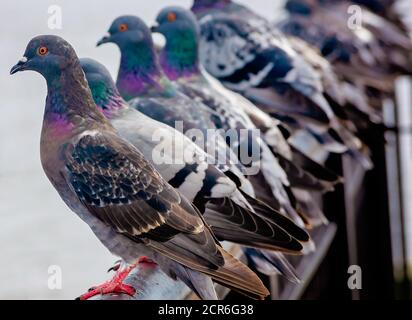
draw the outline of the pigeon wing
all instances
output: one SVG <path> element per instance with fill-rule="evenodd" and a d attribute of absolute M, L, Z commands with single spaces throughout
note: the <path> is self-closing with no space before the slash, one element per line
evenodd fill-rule
<path fill-rule="evenodd" d="M 204 226 L 196 211 L 181 207 L 182 199 L 178 192 L 168 185 L 158 173 L 136 148 L 128 144 L 112 133 L 88 133 L 81 136 L 78 141 L 69 145 L 66 149 L 66 175 L 68 183 L 82 202 L 92 214 L 121 233 L 134 237 L 153 237 L 157 240 L 166 240 L 181 232 L 191 234 L 197 234 L 203 232 Z"/>

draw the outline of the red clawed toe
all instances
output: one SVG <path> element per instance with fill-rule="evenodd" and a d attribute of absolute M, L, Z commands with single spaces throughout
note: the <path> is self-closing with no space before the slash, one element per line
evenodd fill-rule
<path fill-rule="evenodd" d="M 98 286 L 91 288 L 88 292 L 84 294 L 79 297 L 80 300 L 87 300 L 94 296 L 98 295 L 113 294 L 126 294 L 133 297 L 136 291 L 132 286 L 122 283 L 128 275 L 135 266 L 129 266 L 122 270 L 117 269 L 117 271 L 112 279 Z"/>
<path fill-rule="evenodd" d="M 133 297 L 136 292 L 136 290 L 131 286 L 123 283 L 123 282 L 134 268 L 139 264 L 153 265 L 154 266 L 157 264 L 146 256 L 141 256 L 134 265 L 124 267 L 124 264 L 120 261 L 115 264 L 116 265 L 112 267 L 108 270 L 110 271 L 112 270 L 116 272 L 112 279 L 98 286 L 92 288 L 86 293 L 80 296 L 78 299 L 83 300 L 87 300 L 94 296 L 98 295 L 115 294 L 126 294 Z"/>

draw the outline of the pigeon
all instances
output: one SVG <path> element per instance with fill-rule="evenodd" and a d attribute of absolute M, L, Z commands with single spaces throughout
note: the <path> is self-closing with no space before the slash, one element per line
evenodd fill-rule
<path fill-rule="evenodd" d="M 237 179 L 243 190 L 254 197 L 253 187 L 243 174 L 246 170 L 239 162 L 236 155 L 228 148 L 222 136 L 211 129 L 215 129 L 213 123 L 210 119 L 207 107 L 192 100 L 177 90 L 171 82 L 163 75 L 157 61 L 151 36 L 150 31 L 142 20 L 134 16 L 121 16 L 114 20 L 108 32 L 97 44 L 98 46 L 111 42 L 115 43 L 121 48 L 121 61 L 116 84 L 121 95 L 134 108 L 154 119 L 180 130 L 190 136 L 201 147 L 206 150 L 215 158 L 219 160 L 218 166 L 225 172 L 229 172 L 233 178 Z M 129 45 L 135 42 L 139 45 Z M 132 31 L 139 30 L 139 32 Z"/>
<path fill-rule="evenodd" d="M 287 0 L 285 7 L 289 13 L 288 17 L 275 26 L 285 33 L 302 39 L 317 47 L 320 53 L 333 64 L 334 68 L 344 81 L 342 89 L 349 103 L 348 113 L 359 128 L 369 127 L 369 124 L 382 124 L 382 117 L 383 101 L 388 97 L 392 96 L 394 88 L 394 80 L 399 74 L 410 73 L 410 60 L 411 42 L 408 34 L 398 24 L 394 24 L 371 12 L 363 5 L 369 3 L 374 9 L 380 11 L 369 1 L 322 1 L 321 6 L 319 1 L 299 0 Z M 361 15 L 358 20 L 363 23 L 355 28 L 347 28 L 348 14 L 348 7 L 357 3 L 361 4 Z M 381 5 L 388 8 L 392 5 L 389 2 Z"/>
<path fill-rule="evenodd" d="M 237 139 L 230 141 L 230 146 L 248 145 L 252 135 L 242 135 L 241 130 L 248 130 L 248 134 L 254 130 L 258 130 L 249 117 L 239 106 L 243 101 L 221 85 L 201 68 L 198 57 L 198 42 L 199 32 L 196 18 L 190 11 L 180 7 L 165 7 L 158 15 L 156 20 L 159 25 L 152 27 L 152 31 L 162 33 L 166 38 L 166 44 L 160 55 L 162 68 L 167 76 L 178 83 L 181 90 L 190 97 L 200 101 L 217 113 L 219 117 L 215 123 L 218 128 L 228 131 L 233 130 L 237 132 Z M 271 181 L 274 170 L 281 172 L 283 176 L 287 175 L 287 179 L 291 181 L 291 186 L 304 188 L 319 191 L 329 191 L 333 189 L 331 183 L 320 181 L 294 164 L 287 158 L 279 154 L 275 156 L 267 144 L 259 137 L 254 137 L 255 144 L 260 147 L 261 169 L 266 180 Z M 279 134 L 275 140 L 282 139 Z M 284 168 L 288 169 L 284 174 Z M 283 166 L 278 163 L 282 162 Z"/>
<path fill-rule="evenodd" d="M 192 9 L 198 16 L 201 28 L 200 55 L 201 61 L 208 72 L 220 80 L 224 85 L 253 99 L 259 89 L 271 86 L 273 82 L 278 81 L 283 90 L 278 90 L 276 99 L 269 97 L 279 104 L 277 112 L 282 112 L 288 115 L 292 112 L 297 117 L 301 117 L 318 126 L 329 126 L 329 120 L 325 112 L 320 105 L 323 98 L 319 92 L 321 86 L 318 74 L 314 73 L 304 61 L 297 56 L 290 56 L 294 53 L 283 37 L 276 37 L 269 34 L 273 39 L 266 39 L 260 34 L 266 31 L 271 31 L 265 24 L 263 19 L 257 19 L 243 7 L 230 1 L 215 1 L 215 4 L 209 4 L 200 11 L 199 7 L 204 1 L 195 1 Z M 293 91 L 292 85 L 302 87 L 303 95 L 298 91 L 295 97 L 301 97 L 302 105 L 292 101 L 288 101 L 283 98 L 286 94 Z M 284 78 L 295 69 L 297 83 L 293 82 L 292 73 L 290 81 Z M 277 59 L 276 67 L 269 58 Z M 218 10 L 211 9 L 220 4 Z M 318 104 L 313 100 L 319 100 Z M 310 95 L 314 96 L 311 101 Z M 263 96 L 264 91 L 259 95 Z M 268 112 L 272 111 L 268 108 Z"/>
<path fill-rule="evenodd" d="M 227 240 L 251 247 L 275 250 L 297 254 L 304 252 L 304 247 L 297 240 L 308 242 L 309 237 L 306 232 L 293 224 L 289 219 L 269 208 L 260 205 L 256 207 L 257 201 L 249 198 L 252 204 L 248 203 L 231 180 L 215 167 L 203 159 L 211 158 L 193 142 L 181 133 L 170 127 L 150 118 L 130 107 L 120 95 L 108 71 L 103 65 L 92 59 L 82 58 L 80 62 L 91 90 L 95 102 L 123 138 L 128 140 L 142 151 L 144 155 L 170 184 L 177 189 L 190 201 L 194 202 L 198 208 L 203 208 L 205 220 L 209 224 L 219 240 Z M 165 158 L 172 160 L 162 163 L 154 160 L 153 153 L 159 142 L 153 138 L 160 129 L 165 137 L 174 137 L 166 143 L 173 147 L 174 153 L 165 148 Z M 288 270 L 286 277 L 296 283 L 298 277 L 291 271 L 291 267 L 286 266 L 281 270 Z M 209 192 L 208 183 L 213 186 Z"/>
<path fill-rule="evenodd" d="M 379 19 L 376 19 L 375 14 L 383 18 L 391 24 L 392 26 L 387 25 L 389 29 L 396 30 L 397 34 L 395 37 L 399 38 L 399 34 L 403 37 L 409 38 L 410 37 L 409 33 L 410 29 L 405 22 L 406 18 L 405 12 L 408 13 L 407 7 L 403 8 L 402 7 L 405 3 L 402 4 L 402 1 L 394 0 L 353 0 L 349 1 L 333 0 L 328 0 L 328 2 L 335 4 L 344 2 L 347 7 L 354 4 L 360 5 L 362 9 L 367 9 L 366 25 L 367 25 L 374 20 L 374 23 L 381 24 L 383 20 Z M 370 13 L 374 13 L 371 17 Z"/>
<path fill-rule="evenodd" d="M 335 69 L 327 59 L 321 55 L 320 50 L 315 46 L 306 42 L 304 38 L 300 38 L 294 34 L 295 31 L 289 32 L 286 29 L 286 36 L 293 49 L 309 63 L 320 75 L 325 90 L 324 94 L 336 115 L 349 127 L 354 131 L 362 126 L 365 127 L 369 123 L 382 123 L 382 116 L 381 111 L 374 106 L 366 93 L 365 88 L 357 84 L 352 83 L 350 79 L 345 79 L 336 73 Z M 274 25 L 274 28 L 283 28 L 285 22 L 283 21 Z"/>
<path fill-rule="evenodd" d="M 23 58 L 11 69 L 10 74 L 25 70 L 37 71 L 47 80 L 47 94 L 41 138 L 41 162 L 46 175 L 67 206 L 83 220 L 110 252 L 131 263 L 142 255 L 157 263 L 162 270 L 173 278 L 177 277 L 184 281 L 202 297 L 212 299 L 216 297 L 211 279 L 253 298 L 261 299 L 270 294 L 258 277 L 247 267 L 227 253 L 220 245 L 197 209 L 176 190 L 165 181 L 137 148 L 121 138 L 96 106 L 74 49 L 68 42 L 58 36 L 42 35 L 34 38 L 28 43 Z M 122 290 L 131 290 L 123 285 Z M 192 279 L 201 279 L 198 283 Z"/>
<path fill-rule="evenodd" d="M 298 222 L 301 220 L 293 207 L 290 203 L 287 192 L 284 189 L 283 185 L 289 186 L 289 183 L 285 174 L 278 165 L 276 169 L 276 161 L 272 163 L 270 168 L 268 168 L 268 160 L 264 161 L 262 166 L 264 167 L 266 173 L 265 177 L 268 182 L 273 193 L 280 203 L 281 207 L 285 208 L 288 213 Z M 112 24 L 115 25 L 124 24 L 129 26 L 129 32 L 138 32 L 145 35 L 145 42 L 149 42 L 150 38 L 149 30 L 145 24 L 141 21 L 137 21 L 137 19 L 133 25 L 133 17 L 120 17 Z M 228 128 L 220 127 L 215 123 L 223 120 L 214 113 L 207 113 L 203 113 L 207 116 L 209 114 L 210 118 L 208 128 L 215 126 L 218 129 L 230 129 Z M 125 76 L 119 71 L 118 86 L 122 83 Z M 151 45 L 148 49 L 152 50 L 152 43 L 144 45 Z M 253 146 L 256 144 L 251 143 L 247 147 Z M 250 179 L 254 179 L 257 175 L 253 175 Z M 249 150 L 252 155 L 254 150 Z M 188 94 L 183 89 L 183 93 Z M 258 162 L 260 160 L 258 156 L 257 158 Z M 112 26 L 109 30 L 113 30 Z M 136 45 L 140 45 L 138 41 Z M 182 89 L 179 85 L 178 89 Z M 127 39 L 123 40 L 127 42 Z M 239 151 L 237 154 L 241 154 Z"/>
<path fill-rule="evenodd" d="M 129 103 L 133 107 L 150 117 L 173 127 L 177 121 L 183 121 L 183 132 L 187 133 L 187 130 L 201 130 L 206 144 L 210 144 L 211 140 L 219 142 L 218 152 L 231 155 L 226 158 L 237 160 L 237 164 L 242 168 L 241 173 L 250 173 L 239 160 L 236 155 L 227 145 L 224 137 L 215 125 L 214 120 L 218 115 L 213 113 L 208 107 L 182 93 L 163 73 L 157 59 L 150 30 L 140 18 L 133 16 L 122 16 L 115 19 L 109 29 L 109 34 L 99 41 L 98 45 L 108 42 L 113 42 L 118 45 L 121 51 L 121 61 L 116 84 L 120 93 Z M 264 199 L 268 204 L 276 209 L 284 209 L 296 222 L 303 226 L 303 222 L 296 212 L 281 183 L 277 181 L 277 185 L 272 185 L 272 194 L 271 199 Z M 256 185 L 250 185 L 254 190 L 248 194 L 254 197 Z M 287 184 L 286 177 L 282 176 L 283 182 Z M 252 167 L 252 174 L 256 173 L 256 169 Z M 214 157 L 221 160 L 226 157 Z M 139 59 L 142 54 L 145 59 Z M 209 139 L 211 132 L 213 139 Z M 224 172 L 229 171 L 222 168 Z M 125 31 L 120 31 L 125 27 Z"/>
<path fill-rule="evenodd" d="M 291 134 L 280 121 L 271 117 L 266 113 L 259 109 L 258 107 L 242 96 L 234 92 L 227 89 L 220 84 L 215 82 L 216 86 L 220 87 L 221 91 L 230 99 L 235 99 L 238 105 L 249 117 L 253 123 L 260 131 L 263 135 L 263 139 L 273 152 L 287 159 L 291 159 L 294 164 L 313 175 L 317 179 L 327 182 L 326 189 L 331 188 L 336 185 L 343 182 L 342 178 L 335 173 L 318 163 L 309 155 L 305 154 L 289 143 L 287 139 L 291 137 Z"/>
<path fill-rule="evenodd" d="M 373 107 L 370 102 L 362 87 L 358 87 L 339 76 L 329 61 L 323 57 L 318 49 L 302 39 L 292 35 L 287 35 L 288 40 L 291 44 L 294 50 L 306 60 L 321 76 L 322 83 L 325 89 L 325 96 L 336 114 L 344 123 L 354 131 L 359 127 L 359 121 L 364 120 L 373 123 L 382 123 L 382 115 L 380 111 Z M 347 121 L 349 119 L 352 121 Z"/>
<path fill-rule="evenodd" d="M 327 59 L 333 63 L 339 74 L 343 75 L 354 83 L 359 83 L 390 93 L 393 89 L 393 78 L 400 73 L 410 73 L 411 69 L 409 55 L 412 44 L 409 38 L 402 33 L 397 27 L 366 9 L 362 7 L 362 24 L 354 28 L 347 28 L 348 13 L 347 8 L 353 2 L 343 1 L 338 2 L 332 1 L 322 2 L 321 6 L 318 0 L 287 0 L 285 8 L 291 14 L 286 20 L 281 22 L 279 26 L 286 33 L 295 35 L 316 46 Z"/>
<path fill-rule="evenodd" d="M 260 220 L 258 213 L 263 211 L 266 220 L 271 219 L 284 230 L 289 231 L 292 237 L 301 241 L 306 241 L 310 239 L 305 231 L 294 225 L 289 219 L 285 218 L 276 211 L 249 196 L 238 189 L 235 183 L 214 165 L 214 159 L 183 134 L 173 128 L 151 118 L 131 107 L 120 95 L 107 69 L 97 61 L 87 58 L 83 58 L 79 60 L 84 71 L 96 105 L 100 108 L 120 135 L 141 150 L 144 155 L 170 184 L 181 192 L 188 200 L 192 202 L 203 212 L 206 208 L 206 213 L 208 217 L 208 202 L 213 199 L 226 199 L 228 206 L 225 210 L 236 209 L 241 212 L 230 213 L 232 215 L 249 213 L 256 221 Z M 160 135 L 166 140 L 162 141 L 172 148 L 161 149 L 164 158 L 159 159 L 155 152 L 159 145 L 159 139 L 155 135 Z M 284 243 L 286 251 L 299 252 L 303 247 L 292 241 L 289 243 Z M 244 235 L 235 242 L 245 241 L 248 245 L 254 245 Z M 259 234 L 259 225 L 255 225 L 246 229 L 254 229 Z M 211 221 L 219 219 L 210 217 Z M 282 229 L 278 234 L 282 236 Z M 232 224 L 231 229 L 236 228 Z M 252 212 L 256 209 L 257 213 Z"/>
<path fill-rule="evenodd" d="M 201 35 L 200 54 L 201 60 L 207 71 L 220 80 L 227 87 L 239 92 L 256 103 L 266 112 L 280 116 L 283 121 L 287 117 L 291 117 L 298 127 L 303 127 L 321 139 L 326 135 L 331 140 L 336 140 L 347 147 L 347 152 L 363 164 L 366 169 L 370 169 L 372 164 L 368 155 L 363 152 L 364 145 L 336 115 L 326 98 L 321 75 L 300 55 L 294 49 L 286 37 L 272 26 L 267 20 L 245 7 L 230 1 L 207 1 L 207 5 L 202 0 L 194 2 L 192 11 L 197 14 L 201 28 Z M 219 3 L 219 10 L 214 8 Z"/>

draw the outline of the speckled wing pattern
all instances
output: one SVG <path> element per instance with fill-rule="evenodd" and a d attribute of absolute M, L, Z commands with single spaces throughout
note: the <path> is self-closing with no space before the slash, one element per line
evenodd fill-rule
<path fill-rule="evenodd" d="M 208 16 L 201 20 L 201 41 L 200 52 L 202 61 L 208 71 L 216 77 L 235 90 L 241 91 L 251 86 L 262 86 L 270 78 L 283 78 L 293 67 L 291 58 L 287 53 L 289 49 L 286 44 L 281 38 L 274 34 L 269 25 L 267 25 L 261 20 L 246 21 L 238 17 L 228 17 L 218 15 L 212 18 Z"/>
<path fill-rule="evenodd" d="M 231 129 L 242 129 L 248 127 L 247 119 L 243 117 L 241 113 L 236 111 L 228 100 L 223 95 L 217 94 L 216 90 L 211 90 L 207 84 L 187 81 L 183 83 L 179 83 L 179 89 L 191 98 L 202 103 L 208 107 L 210 111 L 210 116 L 216 127 L 227 131 Z"/>
<path fill-rule="evenodd" d="M 92 214 L 121 233 L 134 237 L 147 237 L 162 241 L 172 237 L 179 232 L 194 234 L 203 232 L 203 223 L 194 209 L 190 210 L 181 206 L 181 196 L 165 182 L 138 150 L 124 142 L 114 134 L 93 133 L 83 135 L 77 142 L 69 145 L 66 149 L 67 165 L 66 164 L 68 182 L 79 198 Z"/>
<path fill-rule="evenodd" d="M 248 21 L 238 17 L 218 15 L 214 17 L 207 16 L 201 20 L 201 40 L 200 53 L 201 59 L 207 71 L 220 80 L 229 88 L 242 93 L 248 98 L 260 105 L 268 108 L 267 112 L 291 113 L 308 119 L 315 120 L 317 124 L 328 124 L 329 120 L 326 111 L 329 107 L 322 97 L 323 90 L 320 75 L 295 52 L 284 35 L 280 34 L 265 20 L 259 19 Z"/>
<path fill-rule="evenodd" d="M 65 177 L 68 183 L 88 210 L 102 221 L 130 239 L 140 242 L 175 261 L 195 270 L 208 274 L 216 281 L 256 298 L 261 298 L 268 295 L 268 291 L 257 277 L 246 267 L 223 250 L 197 210 L 183 197 L 163 180 L 137 149 L 125 142 L 113 133 L 93 132 L 86 132 L 75 141 L 67 145 L 64 152 L 66 163 Z"/>
<path fill-rule="evenodd" d="M 183 133 L 187 133 L 187 130 L 193 129 L 200 130 L 204 134 L 205 140 L 205 145 L 199 145 L 203 148 L 207 145 L 207 150 L 215 159 L 224 159 L 226 162 L 219 162 L 217 167 L 224 172 L 232 171 L 237 178 L 236 181 L 246 188 L 251 189 L 250 184 L 242 174 L 243 166 L 241 163 L 231 160 L 236 158 L 232 151 L 227 145 L 223 137 L 220 132 L 211 130 L 216 128 L 212 118 L 219 116 L 212 115 L 213 111 L 198 101 L 194 101 L 182 93 L 178 93 L 174 98 L 161 98 L 157 97 L 147 98 L 136 98 L 128 102 L 131 106 L 151 118 L 177 129 L 176 126 L 176 121 L 181 121 L 183 128 Z"/>

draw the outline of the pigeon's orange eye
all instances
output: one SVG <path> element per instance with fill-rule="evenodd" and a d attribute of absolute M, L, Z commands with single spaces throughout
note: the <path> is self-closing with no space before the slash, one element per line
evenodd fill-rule
<path fill-rule="evenodd" d="M 176 13 L 172 12 L 169 12 L 167 15 L 167 20 L 170 22 L 174 22 L 176 19 L 177 18 Z"/>
<path fill-rule="evenodd" d="M 128 31 L 128 25 L 124 23 L 123 23 L 119 25 L 119 30 L 122 32 L 126 31 L 127 29 Z"/>
<path fill-rule="evenodd" d="M 48 52 L 48 48 L 44 46 L 42 46 L 38 48 L 37 53 L 42 56 L 46 55 Z"/>

